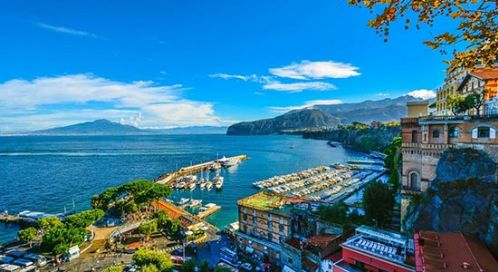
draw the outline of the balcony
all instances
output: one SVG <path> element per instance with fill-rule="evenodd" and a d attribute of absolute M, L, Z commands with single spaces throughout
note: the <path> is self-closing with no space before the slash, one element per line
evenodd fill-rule
<path fill-rule="evenodd" d="M 402 148 L 414 148 L 419 149 L 438 150 L 443 150 L 454 147 L 456 146 L 453 144 L 445 144 L 425 143 L 402 143 Z"/>
<path fill-rule="evenodd" d="M 416 188 L 409 186 L 402 186 L 401 190 L 401 194 L 410 195 L 417 195 L 422 193 L 422 192 L 420 188 Z"/>

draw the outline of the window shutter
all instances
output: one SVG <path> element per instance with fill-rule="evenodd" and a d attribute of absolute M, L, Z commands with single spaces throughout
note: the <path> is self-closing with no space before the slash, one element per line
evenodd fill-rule
<path fill-rule="evenodd" d="M 495 139 L 496 137 L 496 130 L 494 128 L 490 128 L 490 139 Z"/>
<path fill-rule="evenodd" d="M 472 131 L 472 139 L 477 139 L 478 137 L 478 129 L 476 128 L 475 127 Z"/>

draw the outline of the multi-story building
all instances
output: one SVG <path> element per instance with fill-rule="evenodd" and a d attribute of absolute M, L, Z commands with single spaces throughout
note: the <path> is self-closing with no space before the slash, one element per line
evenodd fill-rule
<path fill-rule="evenodd" d="M 264 261 L 282 268 L 286 271 L 306 271 L 310 272 L 321 271 L 322 262 L 328 260 L 329 256 L 340 249 L 340 245 L 345 239 L 342 227 L 328 224 L 320 219 L 313 211 L 319 204 L 298 198 L 294 198 L 267 192 L 261 192 L 237 201 L 239 209 L 239 231 L 235 233 L 239 250 L 246 253 L 260 255 Z"/>
<path fill-rule="evenodd" d="M 480 67 L 473 71 L 469 71 L 461 69 L 457 69 L 447 73 L 447 77 L 443 86 L 437 90 L 436 103 L 436 115 L 451 115 L 452 113 L 451 109 L 447 102 L 448 96 L 457 94 L 460 95 L 465 96 L 475 91 L 478 92 L 482 92 L 486 89 L 485 99 L 489 100 L 498 94 L 498 67 Z M 486 112 L 486 107 L 481 108 L 483 114 Z"/>
<path fill-rule="evenodd" d="M 341 245 L 342 249 L 342 259 L 333 264 L 333 272 L 357 272 L 364 271 L 379 272 L 383 271 L 400 272 L 411 272 L 415 271 L 415 263 L 414 256 L 413 241 L 398 233 L 377 229 L 366 226 L 361 226 L 356 229 L 356 235 L 351 237 Z"/>
<path fill-rule="evenodd" d="M 429 272 L 460 271 L 476 272 L 491 271 L 498 271 L 498 264 L 495 259 L 483 243 L 476 239 L 460 232 L 450 232 L 438 233 L 431 231 L 424 231 L 414 234 L 415 261 L 417 272 Z"/>
<path fill-rule="evenodd" d="M 436 169 L 440 158 L 444 151 L 449 148 L 458 148 L 469 147 L 485 151 L 498 162 L 498 141 L 496 134 L 498 127 L 498 115 L 464 116 L 424 116 L 420 117 L 417 115 L 401 119 L 402 135 L 402 145 L 401 149 L 402 155 L 402 189 L 401 214 L 403 219 L 412 196 L 421 192 L 425 192 L 429 188 L 431 181 L 436 178 Z"/>

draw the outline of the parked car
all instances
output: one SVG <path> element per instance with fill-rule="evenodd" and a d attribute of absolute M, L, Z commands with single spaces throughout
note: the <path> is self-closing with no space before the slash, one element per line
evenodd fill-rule
<path fill-rule="evenodd" d="M 244 263 L 239 267 L 243 270 L 248 271 L 252 271 L 253 269 L 253 268 L 252 264 L 248 263 Z"/>

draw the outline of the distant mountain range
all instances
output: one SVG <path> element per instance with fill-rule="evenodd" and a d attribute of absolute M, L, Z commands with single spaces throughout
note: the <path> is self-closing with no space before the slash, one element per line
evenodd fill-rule
<path fill-rule="evenodd" d="M 253 135 L 276 134 L 291 130 L 299 130 L 312 128 L 329 127 L 335 127 L 340 124 L 348 124 L 354 121 L 369 123 L 373 121 L 387 122 L 392 121 L 399 121 L 401 117 L 406 116 L 407 112 L 406 103 L 412 101 L 421 101 L 422 99 L 407 95 L 392 99 L 388 98 L 374 101 L 370 100 L 357 103 L 348 103 L 333 105 L 315 105 L 302 109 L 290 111 L 282 115 L 273 118 L 234 124 L 228 127 L 227 132 L 228 135 Z"/>
<path fill-rule="evenodd" d="M 51 129 L 22 133 L 24 135 L 55 135 L 59 136 L 68 135 L 148 135 L 171 134 L 226 134 L 227 127 L 203 126 L 182 127 L 167 129 L 141 129 L 130 125 L 126 125 L 114 122 L 104 119 L 100 119 L 94 121 L 75 124 L 67 126 L 52 128 Z"/>

